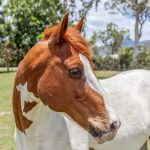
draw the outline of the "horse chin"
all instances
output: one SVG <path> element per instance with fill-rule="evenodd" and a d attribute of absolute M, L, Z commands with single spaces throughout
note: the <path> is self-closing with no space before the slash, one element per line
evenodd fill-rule
<path fill-rule="evenodd" d="M 94 138 L 98 144 L 102 144 L 108 141 L 112 140 L 113 139 L 107 140 L 105 140 L 99 137 L 94 137 Z"/>
<path fill-rule="evenodd" d="M 102 136 L 103 137 L 96 136 L 98 137 L 94 137 L 94 138 L 98 144 L 102 144 L 108 141 L 109 141 L 113 140 L 116 134 L 115 132 L 115 134 L 111 134 L 108 136 L 107 134 Z"/>
<path fill-rule="evenodd" d="M 103 144 L 105 141 L 99 137 L 95 137 L 96 142 L 99 144 Z"/>
<path fill-rule="evenodd" d="M 110 132 L 101 136 L 97 135 L 98 136 L 94 135 L 95 136 L 91 135 L 93 139 L 94 139 L 97 144 L 102 144 L 108 141 L 109 141 L 113 140 L 116 134 Z"/>

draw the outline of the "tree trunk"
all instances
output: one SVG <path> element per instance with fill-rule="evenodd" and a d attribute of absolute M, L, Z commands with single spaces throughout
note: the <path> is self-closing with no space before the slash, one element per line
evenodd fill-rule
<path fill-rule="evenodd" d="M 10 68 L 9 63 L 6 63 L 7 72 L 11 71 L 10 70 Z"/>
<path fill-rule="evenodd" d="M 136 14 L 135 18 L 136 16 L 135 24 L 135 37 L 134 50 L 134 60 L 136 60 L 138 54 L 139 40 L 139 13 L 136 13 Z"/>

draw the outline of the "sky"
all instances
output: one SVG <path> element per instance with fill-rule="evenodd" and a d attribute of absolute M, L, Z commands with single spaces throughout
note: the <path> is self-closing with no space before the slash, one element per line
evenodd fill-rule
<path fill-rule="evenodd" d="M 95 7 L 94 7 L 91 9 L 87 18 L 86 27 L 87 27 L 86 36 L 87 39 L 91 39 L 90 38 L 95 30 L 95 32 L 96 32 L 100 30 L 105 30 L 108 23 L 112 22 L 118 25 L 119 27 L 120 28 L 129 29 L 130 33 L 130 36 L 133 41 L 134 39 L 134 27 L 135 21 L 134 19 L 127 16 L 124 16 L 120 14 L 113 15 L 109 13 L 109 12 L 105 10 L 103 3 L 101 2 L 98 7 L 97 12 L 95 9 Z M 142 32 L 143 31 L 141 39 L 141 41 L 146 40 L 150 40 L 150 20 L 148 23 L 148 21 L 144 24 Z M 82 7 L 81 4 L 79 0 L 77 0 L 77 5 L 78 7 Z M 5 2 L 6 2 L 6 0 L 2 1 Z M 105 2 L 105 0 L 102 1 Z"/>
<path fill-rule="evenodd" d="M 135 24 L 134 18 L 131 18 L 127 16 L 124 16 L 120 14 L 113 15 L 109 13 L 109 12 L 105 10 L 103 4 L 100 3 L 98 7 L 98 8 L 97 12 L 94 7 L 90 10 L 89 15 L 88 15 L 86 24 L 87 28 L 86 35 L 87 39 L 89 39 L 94 31 L 96 32 L 100 30 L 105 30 L 108 23 L 112 22 L 118 25 L 119 27 L 120 28 L 129 29 L 130 33 L 131 40 L 132 39 L 134 39 L 134 22 Z M 143 33 L 141 39 L 141 41 L 146 40 L 150 40 L 150 20 L 148 23 L 148 21 L 144 24 L 143 29 Z"/>

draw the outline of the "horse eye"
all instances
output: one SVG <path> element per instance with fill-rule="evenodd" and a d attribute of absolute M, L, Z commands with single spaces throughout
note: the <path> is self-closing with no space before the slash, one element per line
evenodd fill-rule
<path fill-rule="evenodd" d="M 69 71 L 69 75 L 73 78 L 77 79 L 81 79 L 82 77 L 82 72 L 79 68 L 75 68 L 70 70 Z"/>

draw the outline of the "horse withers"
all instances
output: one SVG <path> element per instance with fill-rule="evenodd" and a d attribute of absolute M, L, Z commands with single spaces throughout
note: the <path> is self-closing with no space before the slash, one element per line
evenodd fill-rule
<path fill-rule="evenodd" d="M 114 138 L 120 126 L 120 122 L 111 106 L 110 106 L 108 97 L 95 76 L 92 68 L 91 55 L 90 49 L 87 43 L 80 33 L 82 27 L 83 19 L 81 19 L 77 25 L 73 27 L 68 27 L 68 14 L 67 12 L 61 22 L 57 25 L 51 28 L 46 28 L 44 38 L 32 48 L 29 51 L 19 65 L 14 85 L 13 98 L 13 110 L 16 124 L 15 139 L 18 150 L 34 150 L 38 149 L 47 150 L 55 149 L 53 150 L 62 149 L 67 150 L 71 149 L 69 146 L 70 144 L 68 135 L 64 136 L 68 130 L 66 127 L 64 119 L 61 117 L 60 112 L 64 113 L 86 130 L 95 138 L 98 143 L 103 143 Z M 53 142 L 49 142 L 51 137 L 53 137 Z M 55 134 L 57 128 L 59 135 Z"/>

